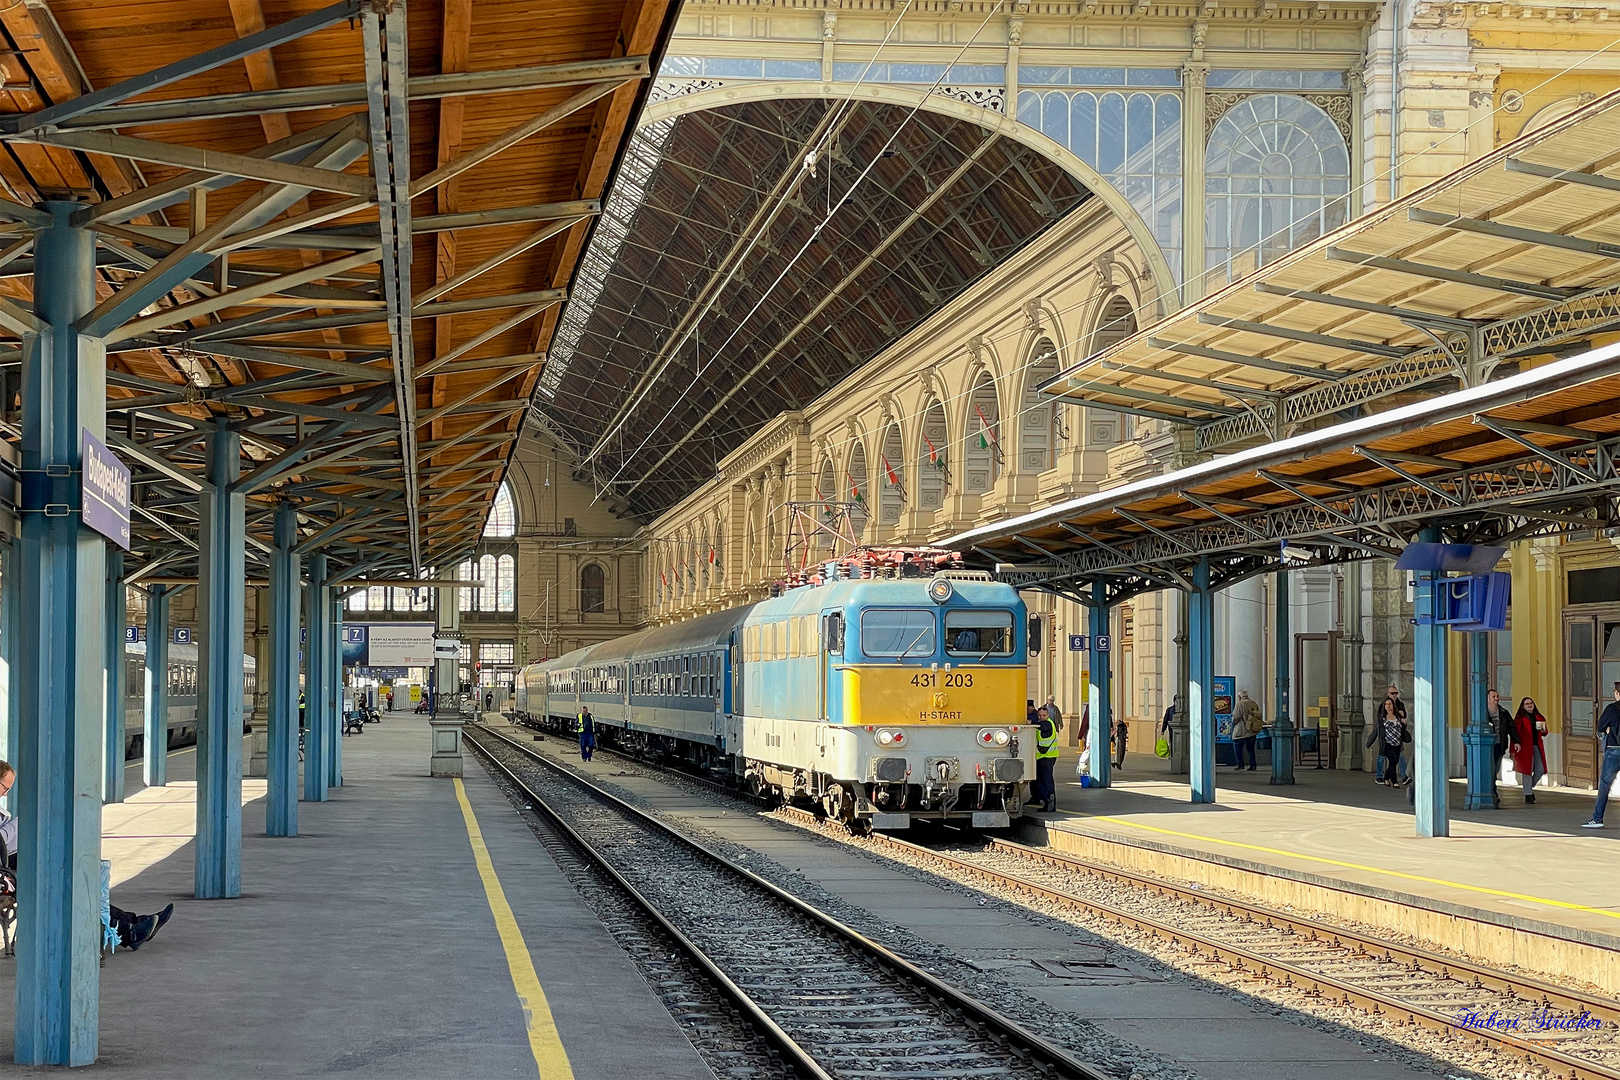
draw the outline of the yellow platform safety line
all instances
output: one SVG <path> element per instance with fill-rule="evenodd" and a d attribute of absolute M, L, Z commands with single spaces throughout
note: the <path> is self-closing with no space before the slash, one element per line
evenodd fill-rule
<path fill-rule="evenodd" d="M 1303 860 L 1390 877 L 1432 884 L 1481 894 L 1513 899 L 1558 908 L 1592 913 L 1620 920 L 1620 912 L 1603 908 L 1419 875 L 1258 845 L 1206 836 L 1138 823 L 1115 817 L 1096 815 L 1092 820 L 1109 822 L 1128 827 L 1221 845 Z"/>
<path fill-rule="evenodd" d="M 573 1080 L 574 1075 L 528 949 L 495 871 L 478 823 L 466 794 L 462 780 L 457 777 L 454 784 L 478 870 L 503 947 L 515 990 L 523 1009 L 529 1042 L 541 1080 Z"/>

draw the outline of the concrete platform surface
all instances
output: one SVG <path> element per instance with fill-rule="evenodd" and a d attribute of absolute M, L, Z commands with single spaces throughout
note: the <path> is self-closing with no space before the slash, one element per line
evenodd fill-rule
<path fill-rule="evenodd" d="M 497 787 L 474 765 L 463 790 L 512 918 L 499 926 L 477 864 L 456 783 L 427 777 L 430 740 L 426 719 L 401 712 L 343 742 L 346 783 L 328 802 L 299 804 L 300 837 L 273 839 L 263 836 L 263 781 L 244 781 L 243 897 L 230 901 L 193 901 L 194 784 L 136 791 L 126 803 L 104 808 L 104 852 L 114 861 L 114 903 L 145 913 L 175 901 L 177 913 L 159 937 L 138 952 L 120 951 L 101 968 L 101 1055 L 95 1074 L 135 1078 L 225 1078 L 329 1073 L 386 1078 L 536 1077 L 547 1009 L 537 1007 L 532 1029 L 513 984 L 523 953 L 532 964 L 574 1077 L 584 1080 L 714 1080 L 709 1071 L 630 961 L 562 875 Z M 14 1002 L 15 961 L 0 958 L 0 1001 Z M 9 1057 L 14 1016 L 9 1006 L 0 1013 L 0 1054 Z M 7 1066 L 8 1075 L 63 1075 Z"/>
<path fill-rule="evenodd" d="M 1066 747 L 1057 767 L 1059 814 L 1033 816 L 1050 830 L 1333 884 L 1349 891 L 1611 949 L 1620 948 L 1620 818 L 1604 831 L 1580 828 L 1592 813 L 1592 794 L 1541 788 L 1534 805 L 1527 805 L 1518 786 L 1502 783 L 1500 810 L 1462 811 L 1464 782 L 1452 781 L 1450 837 L 1418 839 L 1406 791 L 1377 785 L 1369 773 L 1299 768 L 1294 786 L 1272 786 L 1264 763 L 1254 772 L 1218 767 L 1216 803 L 1191 804 L 1186 776 L 1169 774 L 1166 762 L 1147 754 L 1130 754 L 1110 789 L 1081 788 L 1074 775 L 1074 750 Z"/>

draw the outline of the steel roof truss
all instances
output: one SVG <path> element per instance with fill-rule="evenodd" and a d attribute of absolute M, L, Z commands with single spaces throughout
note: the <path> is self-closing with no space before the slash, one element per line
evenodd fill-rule
<path fill-rule="evenodd" d="M 1580 447 L 1554 450 L 1535 443 L 1524 434 L 1486 415 L 1475 415 L 1472 422 L 1529 450 L 1534 454 L 1554 465 L 1574 470 L 1584 478 L 1595 482 L 1598 477 L 1598 469 L 1592 465 L 1572 459 L 1577 454 L 1581 457 L 1588 457 L 1590 442 L 1583 443 Z"/>
<path fill-rule="evenodd" d="M 1208 312 L 1201 312 L 1198 316 L 1199 323 L 1266 336 L 1326 346 L 1347 351 L 1396 359 L 1406 356 L 1412 350 L 1386 344 L 1334 336 L 1247 320 L 1221 316 Z"/>
<path fill-rule="evenodd" d="M 1346 378 L 1348 374 L 1266 357 L 1260 357 L 1197 345 L 1170 341 L 1152 336 L 1147 343 L 1152 347 L 1178 353 L 1206 358 L 1242 366 L 1256 367 L 1294 376 L 1319 381 L 1336 381 Z"/>
<path fill-rule="evenodd" d="M 1620 259 L 1620 245 L 1613 244 L 1492 221 L 1450 215 L 1413 207 L 1408 212 L 1409 219 L 1416 222 L 1439 226 L 1444 228 L 1594 255 L 1612 259 Z"/>
<path fill-rule="evenodd" d="M 1343 262 L 1426 278 L 1442 280 L 1471 286 L 1492 292 L 1512 294 L 1553 301 L 1567 300 L 1579 294 L 1579 290 L 1513 280 L 1407 260 L 1367 254 L 1336 247 L 1328 247 L 1325 254 L 1329 260 Z"/>
<path fill-rule="evenodd" d="M 1419 485 L 1455 505 L 1462 505 L 1461 499 L 1456 492 L 1442 487 L 1438 481 L 1447 479 L 1442 477 L 1428 478 L 1419 476 L 1402 467 L 1389 457 L 1364 446 L 1355 446 L 1354 452 L 1411 483 Z"/>

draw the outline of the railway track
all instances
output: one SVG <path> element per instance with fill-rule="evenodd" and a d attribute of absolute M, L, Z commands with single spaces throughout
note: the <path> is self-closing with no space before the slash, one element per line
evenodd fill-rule
<path fill-rule="evenodd" d="M 966 1080 L 976 1077 L 1016 1080 L 1106 1080 L 1109 1076 L 747 869 L 505 735 L 480 725 L 468 725 L 464 735 L 500 776 L 568 837 L 571 846 L 617 884 L 714 982 L 756 1030 L 764 1034 L 793 1075 L 822 1080 Z"/>
<path fill-rule="evenodd" d="M 1620 1002 L 1462 959 L 1437 954 L 1267 906 L 1219 896 L 1107 865 L 992 837 L 980 838 L 981 847 L 958 843 L 952 851 L 879 833 L 864 841 L 960 878 L 975 880 L 1063 908 L 1094 914 L 1180 946 L 1202 961 L 1224 966 L 1254 979 L 1290 987 L 1314 999 L 1353 1007 L 1463 1039 L 1471 1039 L 1572 1080 L 1620 1080 Z M 777 811 L 812 828 L 827 829 L 828 824 L 796 806 Z M 1539 1027 L 1539 1018 L 1583 1017 L 1589 1026 L 1577 1028 Z"/>
<path fill-rule="evenodd" d="M 946 873 L 1131 927 L 1151 937 L 1176 944 L 1198 960 L 1304 994 L 1314 1000 L 1351 1007 L 1481 1045 L 1569 1080 L 1620 1080 L 1620 1001 L 1565 988 L 1531 977 L 1316 921 L 1292 912 L 1209 893 L 1105 864 L 993 837 L 978 837 L 978 845 L 931 846 L 877 832 L 859 841 Z M 619 754 L 628 760 L 761 807 L 775 805 L 705 778 Z M 775 806 L 776 812 L 807 827 L 834 834 L 841 828 L 798 806 Z M 1541 1018 L 1586 1017 L 1599 1026 L 1578 1028 L 1538 1027 Z"/>

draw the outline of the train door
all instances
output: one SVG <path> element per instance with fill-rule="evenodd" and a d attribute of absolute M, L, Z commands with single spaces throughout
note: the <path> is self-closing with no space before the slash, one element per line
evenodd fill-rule
<path fill-rule="evenodd" d="M 843 612 L 834 612 L 824 615 L 821 620 L 820 676 L 821 716 L 833 723 L 841 723 L 843 714 L 841 706 L 841 661 L 843 653 L 845 630 Z"/>
<path fill-rule="evenodd" d="M 733 630 L 729 639 L 730 663 L 730 675 L 727 707 L 727 711 L 733 715 L 741 715 L 744 709 L 742 652 L 737 633 Z"/>

